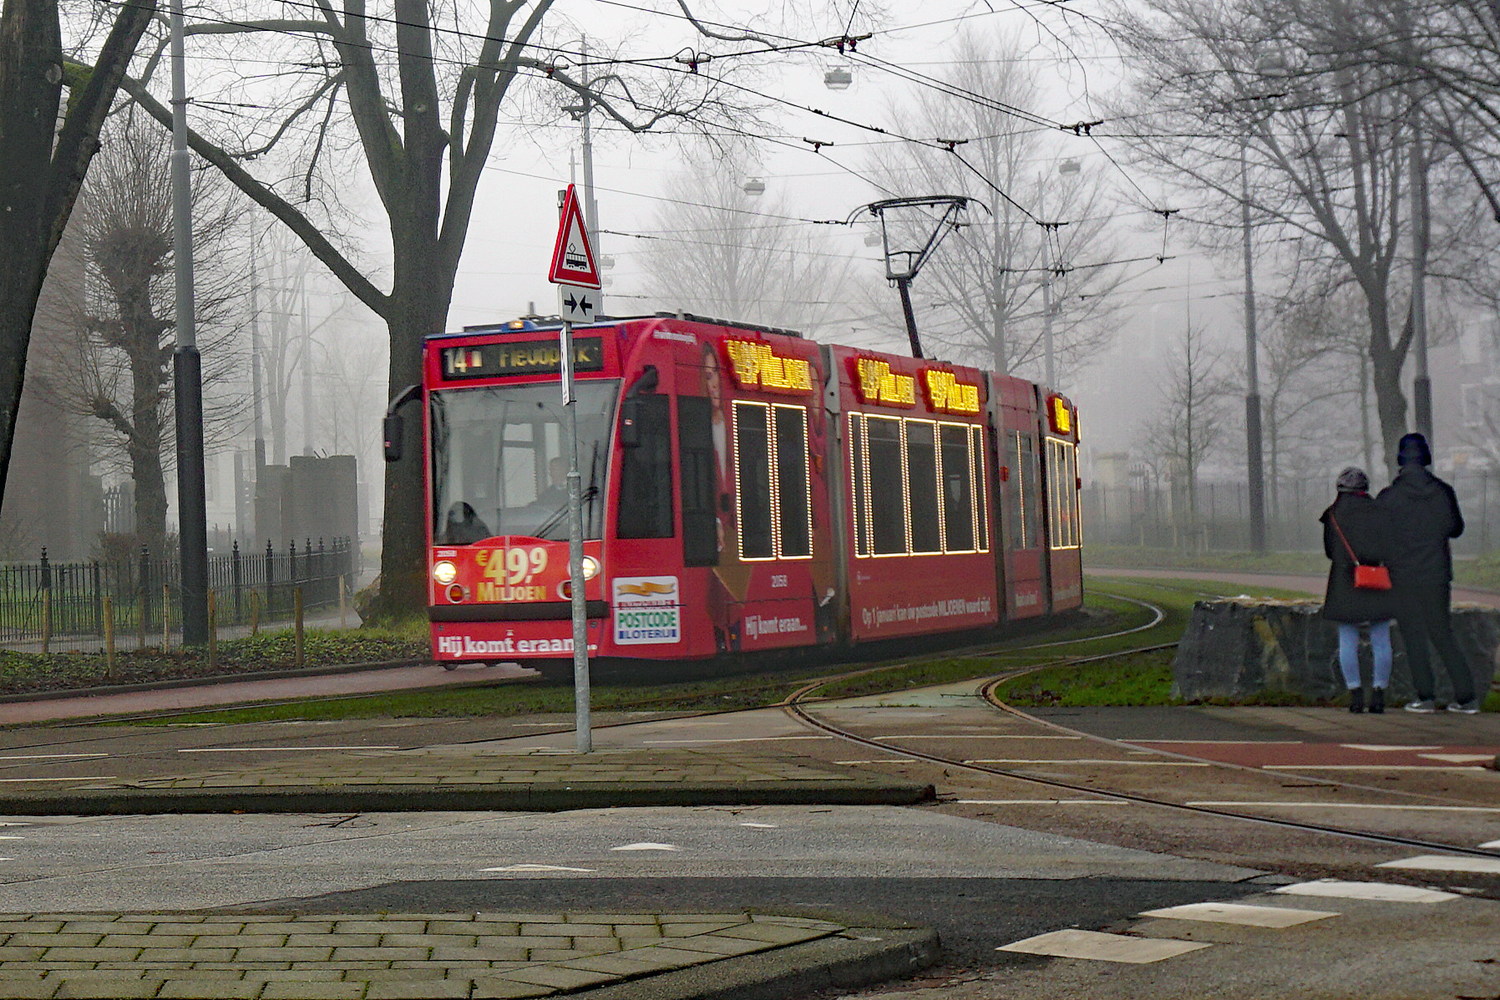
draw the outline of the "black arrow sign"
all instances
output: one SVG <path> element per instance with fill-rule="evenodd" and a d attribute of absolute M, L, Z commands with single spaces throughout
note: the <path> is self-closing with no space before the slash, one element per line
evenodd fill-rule
<path fill-rule="evenodd" d="M 592 312 L 594 307 L 586 297 L 575 298 L 571 293 L 564 301 L 564 303 L 570 312 L 582 311 L 586 316 Z"/>

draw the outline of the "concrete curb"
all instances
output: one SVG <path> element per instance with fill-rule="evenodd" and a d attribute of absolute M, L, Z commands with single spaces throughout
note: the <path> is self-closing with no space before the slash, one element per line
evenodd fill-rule
<path fill-rule="evenodd" d="M 935 962 L 939 951 L 939 934 L 928 928 L 887 928 L 849 927 L 841 934 L 759 953 L 641 978 L 572 994 L 586 1000 L 801 1000 L 813 992 L 832 989 L 850 990 L 917 973 Z"/>
<path fill-rule="evenodd" d="M 935 788 L 911 783 L 865 783 L 801 781 L 734 784 L 666 784 L 603 782 L 591 785 L 458 785 L 440 788 L 422 785 L 267 787 L 259 786 L 175 789 L 137 788 L 81 789 L 0 796 L 0 815 L 27 816 L 56 815 L 93 816 L 97 815 L 458 811 L 549 812 L 626 807 L 790 805 L 911 805 L 935 800 Z"/>

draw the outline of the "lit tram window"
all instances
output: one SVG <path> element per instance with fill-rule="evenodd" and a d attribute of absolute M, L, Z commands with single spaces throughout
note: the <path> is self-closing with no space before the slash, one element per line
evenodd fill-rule
<path fill-rule="evenodd" d="M 902 443 L 902 421 L 898 418 L 867 416 L 865 420 L 870 491 L 871 546 L 873 555 L 904 555 L 909 552 L 907 527 L 906 488 L 905 482 L 906 474 Z"/>
<path fill-rule="evenodd" d="M 974 520 L 977 543 L 977 549 L 981 552 L 989 552 L 988 525 L 988 500 L 985 473 L 986 468 L 983 429 L 979 427 L 972 427 L 971 432 L 972 443 L 971 457 L 972 481 L 974 485 L 975 505 Z"/>
<path fill-rule="evenodd" d="M 850 414 L 848 443 L 850 454 L 852 508 L 854 515 L 855 554 L 859 557 L 871 556 L 869 521 L 870 499 L 870 489 L 866 471 L 867 465 L 866 458 L 867 446 L 864 417 L 860 414 Z"/>
<path fill-rule="evenodd" d="M 743 401 L 734 402 L 735 470 L 741 559 L 747 561 L 811 557 L 811 500 L 807 453 L 807 420 L 806 407 Z"/>
<path fill-rule="evenodd" d="M 966 552 L 975 550 L 975 506 L 972 485 L 971 437 L 967 425 L 942 424 L 940 428 L 942 521 L 944 549 L 949 552 Z"/>
<path fill-rule="evenodd" d="M 1053 549 L 1078 548 L 1081 544 L 1080 513 L 1077 486 L 1076 444 L 1048 437 L 1046 441 L 1049 527 L 1049 546 Z"/>
<path fill-rule="evenodd" d="M 776 443 L 774 468 L 778 556 L 782 558 L 805 558 L 812 556 L 811 523 L 811 487 L 808 466 L 807 410 L 801 406 L 778 404 L 773 407 Z"/>
<path fill-rule="evenodd" d="M 936 423 L 924 420 L 907 419 L 905 423 L 906 443 L 906 463 L 911 550 L 915 554 L 934 554 L 943 552 L 936 437 Z"/>

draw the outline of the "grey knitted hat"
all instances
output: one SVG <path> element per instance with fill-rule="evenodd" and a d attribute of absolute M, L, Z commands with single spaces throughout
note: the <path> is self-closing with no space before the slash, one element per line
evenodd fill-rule
<path fill-rule="evenodd" d="M 1367 492 L 1369 487 L 1369 480 L 1367 475 L 1361 468 L 1351 466 L 1343 469 L 1339 474 L 1336 481 L 1336 487 L 1339 492 Z"/>

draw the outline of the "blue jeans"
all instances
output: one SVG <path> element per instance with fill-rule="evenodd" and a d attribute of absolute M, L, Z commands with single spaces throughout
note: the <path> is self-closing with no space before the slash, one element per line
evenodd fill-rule
<path fill-rule="evenodd" d="M 1361 687 L 1358 651 L 1360 625 L 1342 622 L 1337 624 L 1340 666 L 1347 688 L 1351 690 Z M 1373 687 L 1379 689 L 1388 687 L 1392 664 L 1392 653 L 1390 637 L 1390 620 L 1371 623 L 1369 627 L 1373 659 Z"/>

